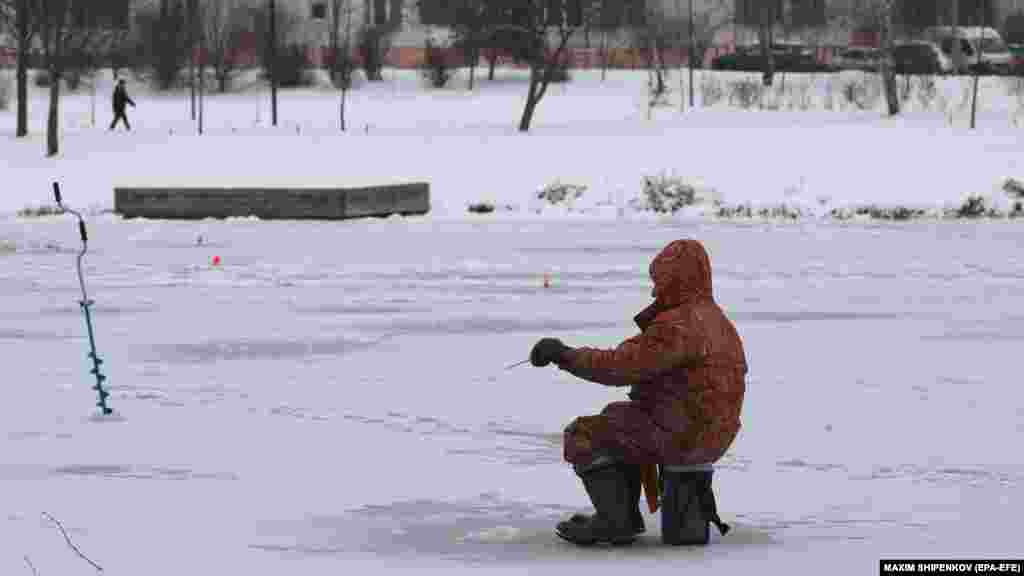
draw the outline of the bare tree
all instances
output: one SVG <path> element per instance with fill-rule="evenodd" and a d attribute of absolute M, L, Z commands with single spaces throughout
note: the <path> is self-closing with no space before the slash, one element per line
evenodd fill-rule
<path fill-rule="evenodd" d="M 282 82 L 282 77 L 287 74 L 286 65 L 294 65 L 297 46 L 289 46 L 287 40 L 298 25 L 298 18 L 294 13 L 274 0 L 265 0 L 263 6 L 255 12 L 255 35 L 263 40 L 261 46 L 261 64 L 271 87 L 271 109 L 272 125 L 276 127 L 278 118 L 278 104 L 277 91 Z"/>
<path fill-rule="evenodd" d="M 90 52 L 93 48 L 93 42 L 99 40 L 101 31 L 90 23 L 90 3 L 86 0 L 33 0 L 36 13 L 36 22 L 43 49 L 44 64 L 49 74 L 50 82 L 49 107 L 47 129 L 47 156 L 55 156 L 59 151 L 59 106 L 61 81 L 68 63 L 69 55 L 82 52 Z"/>
<path fill-rule="evenodd" d="M 528 93 L 518 130 L 522 132 L 528 131 L 536 108 L 544 96 L 559 67 L 563 67 L 568 41 L 587 19 L 599 9 L 600 0 L 521 0 L 514 11 L 515 17 L 511 21 L 502 23 L 497 27 L 523 32 L 529 57 L 530 77 Z M 549 49 L 553 41 L 554 50 Z"/>
<path fill-rule="evenodd" d="M 27 90 L 28 62 L 31 43 L 35 33 L 34 12 L 35 5 L 33 0 L 3 0 L 2 7 L 7 29 L 11 31 L 17 43 L 16 70 L 17 114 L 16 138 L 25 137 L 28 133 L 28 97 Z"/>
<path fill-rule="evenodd" d="M 245 13 L 239 0 L 206 0 L 203 10 L 203 26 L 201 31 L 204 43 L 206 64 L 211 67 L 218 84 L 218 91 L 222 93 L 226 92 L 234 75 L 238 69 L 238 63 L 236 51 L 246 30 Z"/>
<path fill-rule="evenodd" d="M 689 104 L 692 109 L 694 105 L 694 92 L 695 88 L 694 73 L 695 63 L 702 68 L 705 56 L 719 31 L 728 26 L 735 25 L 735 13 L 729 0 L 714 0 L 698 13 L 694 9 L 693 0 L 688 0 L 686 21 L 682 29 L 687 35 L 687 65 L 689 73 Z M 680 46 L 684 42 L 680 39 Z"/>
<path fill-rule="evenodd" d="M 196 121 L 196 101 L 197 97 L 196 88 L 196 49 L 200 33 L 201 13 L 200 0 L 187 0 L 186 14 L 188 19 L 187 28 L 187 43 L 189 71 L 190 110 L 191 120 Z"/>
<path fill-rule="evenodd" d="M 455 7 L 454 43 L 460 50 L 469 68 L 469 77 L 468 88 L 471 92 L 474 86 L 476 65 L 479 61 L 481 52 L 486 45 L 489 37 L 492 36 L 494 0 L 458 0 Z"/>
<path fill-rule="evenodd" d="M 897 7 L 896 0 L 869 0 L 861 6 L 859 19 L 871 30 L 875 30 L 880 34 L 881 53 L 879 72 L 882 79 L 888 114 L 894 116 L 900 114 L 900 105 L 895 75 L 892 65 L 893 59 L 893 29 L 894 13 Z"/>
<path fill-rule="evenodd" d="M 649 76 L 650 92 L 649 108 L 660 102 L 669 93 L 666 79 L 668 72 L 664 64 L 664 52 L 669 44 L 671 34 L 664 15 L 653 10 L 649 10 L 645 21 L 645 25 L 634 30 L 633 42 L 641 51 L 644 57 Z"/>
<path fill-rule="evenodd" d="M 332 78 L 336 86 L 340 88 L 341 94 L 339 105 L 339 122 L 342 133 L 346 130 L 346 104 L 348 90 L 351 88 L 354 70 L 354 64 L 351 53 L 352 21 L 355 8 L 352 0 L 331 0 L 331 56 Z"/>

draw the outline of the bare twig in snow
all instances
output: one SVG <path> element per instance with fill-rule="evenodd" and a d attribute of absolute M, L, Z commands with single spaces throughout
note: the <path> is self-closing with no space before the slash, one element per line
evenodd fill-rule
<path fill-rule="evenodd" d="M 81 558 L 87 562 L 97 570 L 97 571 L 102 572 L 103 568 L 83 554 L 74 544 L 60 522 L 50 514 L 43 512 L 42 515 L 52 521 L 59 529 L 69 547 Z"/>
<path fill-rule="evenodd" d="M 28 555 L 26 555 L 22 558 L 24 558 L 25 562 L 31 570 L 33 574 L 33 576 L 39 576 L 38 572 L 33 564 L 30 559 Z"/>

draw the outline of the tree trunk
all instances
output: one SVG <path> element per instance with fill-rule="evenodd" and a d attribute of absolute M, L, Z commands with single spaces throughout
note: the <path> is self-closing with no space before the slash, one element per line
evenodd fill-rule
<path fill-rule="evenodd" d="M 342 90 L 340 102 L 340 128 L 342 132 L 346 132 L 345 113 L 346 104 L 347 88 L 347 84 L 343 78 L 342 85 Z"/>
<path fill-rule="evenodd" d="M 29 44 L 30 22 L 28 11 L 28 0 L 20 0 L 18 7 L 18 47 L 16 81 L 17 101 L 17 120 L 16 137 L 24 137 L 28 134 L 27 119 L 28 104 L 27 85 L 27 77 Z"/>
<path fill-rule="evenodd" d="M 277 53 L 278 45 L 276 18 L 277 17 L 275 0 L 269 0 L 269 28 L 270 54 L 271 98 L 272 126 L 277 127 L 277 89 L 278 57 Z"/>
<path fill-rule="evenodd" d="M 536 96 L 537 89 L 536 88 L 537 81 L 531 77 L 530 87 L 527 99 L 518 129 L 521 132 L 528 132 L 534 112 L 539 100 Z"/>
<path fill-rule="evenodd" d="M 772 30 L 775 18 L 773 2 L 767 2 L 762 6 L 761 13 L 761 22 L 759 38 L 761 54 L 763 61 L 762 83 L 766 87 L 771 87 L 773 84 L 774 72 L 774 59 L 771 52 Z"/>
<path fill-rule="evenodd" d="M 882 31 L 883 37 L 883 56 L 881 60 L 881 71 L 888 112 L 888 116 L 894 116 L 900 114 L 900 105 L 898 95 L 898 89 L 895 75 L 889 64 L 889 60 L 892 55 L 892 7 L 888 7 L 885 16 L 885 23 Z"/>
<path fill-rule="evenodd" d="M 571 33 L 569 35 L 563 34 L 558 47 L 550 57 L 548 56 L 545 43 L 541 41 L 532 58 L 529 90 L 527 100 L 519 126 L 519 132 L 528 132 L 536 106 L 544 96 L 552 78 L 555 66 L 561 66 L 561 58 Z"/>
<path fill-rule="evenodd" d="M 192 122 L 196 120 L 196 88 L 195 84 L 196 80 L 195 53 L 196 38 L 198 34 L 198 25 L 200 21 L 198 13 L 198 0 L 189 0 L 189 40 L 188 44 L 189 58 L 190 109 Z"/>
<path fill-rule="evenodd" d="M 491 56 L 489 60 L 489 67 L 488 80 L 493 81 L 494 79 L 497 54 L 497 50 L 493 47 L 491 50 Z"/>
<path fill-rule="evenodd" d="M 602 29 L 601 46 L 602 59 L 601 68 L 601 81 L 605 82 L 609 61 L 609 57 L 607 43 L 607 31 Z"/>
<path fill-rule="evenodd" d="M 61 74 L 51 67 L 48 121 L 47 124 L 47 156 L 50 157 L 56 156 L 59 152 L 59 105 Z"/>
<path fill-rule="evenodd" d="M 472 91 L 474 87 L 475 71 L 476 65 L 479 59 L 479 53 L 475 46 L 468 51 L 470 52 L 469 59 L 470 59 L 469 66 L 469 77 L 468 90 Z"/>

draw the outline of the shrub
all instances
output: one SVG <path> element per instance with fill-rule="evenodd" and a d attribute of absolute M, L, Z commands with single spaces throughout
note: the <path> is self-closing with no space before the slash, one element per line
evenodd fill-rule
<path fill-rule="evenodd" d="M 730 81 L 728 85 L 729 89 L 729 100 L 730 104 L 737 105 L 743 109 L 748 109 L 752 108 L 760 103 L 762 86 L 760 82 L 750 78 L 743 78 Z"/>
<path fill-rule="evenodd" d="M 798 109 L 802 111 L 809 111 L 812 105 L 812 84 L 808 82 L 794 80 L 786 84 L 785 93 L 787 100 L 787 106 L 790 110 L 794 109 Z"/>
<path fill-rule="evenodd" d="M 425 43 L 425 59 L 421 72 L 423 76 L 433 88 L 442 88 L 446 86 L 450 80 L 452 75 L 452 71 L 447 62 L 447 55 L 444 49 L 438 46 L 432 39 L 428 37 Z"/>
<path fill-rule="evenodd" d="M 878 103 L 881 96 L 881 90 L 867 75 L 861 75 L 859 77 L 841 79 L 840 88 L 840 92 L 843 101 L 856 107 L 861 110 L 869 110 L 874 108 Z"/>
<path fill-rule="evenodd" d="M 32 206 L 23 208 L 17 212 L 18 217 L 29 218 L 44 217 L 65 214 L 64 210 L 58 206 L 48 205 L 43 205 L 36 207 Z"/>
<path fill-rule="evenodd" d="M 960 207 L 955 211 L 955 216 L 959 218 L 976 218 L 988 215 L 992 215 L 992 211 L 987 206 L 983 197 L 973 195 L 968 197 Z"/>
<path fill-rule="evenodd" d="M 713 74 L 702 74 L 699 88 L 702 101 L 704 106 L 712 106 L 723 100 L 726 95 L 721 82 L 717 76 Z"/>
<path fill-rule="evenodd" d="M 570 205 L 576 200 L 582 197 L 587 188 L 587 186 L 564 183 L 556 181 L 538 191 L 536 195 L 537 199 L 552 205 L 566 204 Z"/>
<path fill-rule="evenodd" d="M 467 208 L 469 213 L 484 214 L 491 213 L 495 211 L 495 206 L 493 203 L 485 202 L 471 203 Z"/>
<path fill-rule="evenodd" d="M 938 88 L 934 77 L 928 76 L 916 78 L 916 98 L 922 110 L 926 110 L 930 108 L 933 102 L 935 101 L 938 94 Z"/>
<path fill-rule="evenodd" d="M 0 74 L 0 111 L 8 110 L 10 105 L 10 80 L 4 75 Z"/>
<path fill-rule="evenodd" d="M 857 216 L 867 216 L 873 219 L 878 220 L 909 221 L 908 220 L 924 217 L 927 214 L 925 210 L 918 208 L 912 208 L 904 206 L 886 207 L 881 207 L 874 205 L 860 206 L 850 209 L 842 209 L 838 208 L 834 209 L 830 212 L 831 217 L 840 220 L 845 220 Z"/>
<path fill-rule="evenodd" d="M 668 176 L 663 174 L 654 176 L 645 176 L 642 180 L 642 188 L 640 202 L 634 202 L 634 208 L 661 213 L 674 213 L 686 206 L 694 204 L 696 193 L 695 188 L 676 176 Z"/>

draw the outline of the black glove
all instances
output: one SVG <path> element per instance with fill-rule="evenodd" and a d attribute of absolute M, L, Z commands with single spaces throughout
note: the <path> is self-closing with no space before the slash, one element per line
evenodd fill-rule
<path fill-rule="evenodd" d="M 560 362 L 564 353 L 571 349 L 558 339 L 552 338 L 543 338 L 537 342 L 531 351 L 530 356 L 530 361 L 533 366 L 538 367 L 543 367 L 548 365 L 553 362 Z"/>

